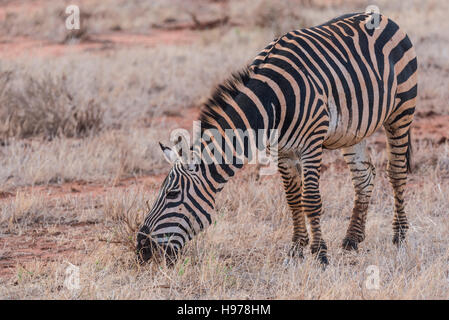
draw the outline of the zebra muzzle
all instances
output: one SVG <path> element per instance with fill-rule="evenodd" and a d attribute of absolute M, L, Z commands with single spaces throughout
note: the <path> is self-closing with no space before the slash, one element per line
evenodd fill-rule
<path fill-rule="evenodd" d="M 155 253 L 158 249 L 158 245 L 155 241 L 151 239 L 149 235 L 149 231 L 148 227 L 144 226 L 145 227 L 142 227 L 138 233 L 137 238 L 137 244 L 136 248 L 138 261 L 142 264 L 143 263 L 147 262 L 153 257 Z"/>

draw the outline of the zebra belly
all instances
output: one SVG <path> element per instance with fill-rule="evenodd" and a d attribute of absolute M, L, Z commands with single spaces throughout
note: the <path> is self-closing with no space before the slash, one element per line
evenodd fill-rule
<path fill-rule="evenodd" d="M 366 129 L 366 127 L 358 131 L 355 127 L 350 125 L 349 118 L 338 114 L 335 102 L 332 96 L 330 96 L 327 103 L 327 107 L 329 118 L 329 127 L 322 146 L 327 149 L 336 149 L 348 147 L 355 145 L 375 132 L 383 123 L 381 120 L 377 126 Z"/>

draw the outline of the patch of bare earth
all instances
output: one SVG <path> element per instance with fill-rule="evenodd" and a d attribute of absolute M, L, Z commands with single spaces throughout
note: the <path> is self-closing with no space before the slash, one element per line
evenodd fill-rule
<path fill-rule="evenodd" d="M 434 112 L 430 111 L 428 112 L 418 112 L 415 119 L 413 123 L 413 129 L 412 133 L 417 140 L 423 140 L 438 144 L 442 144 L 449 141 L 449 116 L 445 115 L 440 115 Z"/>
<path fill-rule="evenodd" d="M 82 253 L 86 254 L 92 250 L 92 246 L 97 241 L 96 232 L 100 227 L 94 223 L 84 222 L 65 225 L 53 225 L 49 227 L 42 227 L 31 230 L 25 235 L 3 235 L 0 238 L 0 278 L 8 278 L 14 275 L 18 266 L 24 268 L 25 265 L 33 261 L 39 261 L 44 264 L 51 261 L 62 261 L 77 253 Z"/>
<path fill-rule="evenodd" d="M 179 29 L 177 30 L 156 30 L 152 31 L 148 34 L 132 34 L 120 32 L 114 32 L 107 34 L 101 34 L 89 36 L 86 40 L 75 40 L 66 44 L 34 39 L 28 37 L 0 38 L 0 58 L 13 58 L 31 54 L 39 56 L 60 56 L 87 51 L 99 52 L 107 50 L 112 50 L 118 47 L 144 47 L 142 48 L 154 47 L 161 44 L 170 45 L 180 45 L 192 43 L 196 36 L 192 31 L 188 30 Z"/>

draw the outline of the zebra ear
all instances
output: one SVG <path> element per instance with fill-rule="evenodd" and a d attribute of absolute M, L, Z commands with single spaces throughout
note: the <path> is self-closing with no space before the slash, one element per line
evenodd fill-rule
<path fill-rule="evenodd" d="M 160 142 L 159 143 L 160 147 L 163 152 L 166 159 L 169 163 L 174 163 L 178 158 L 178 154 L 174 151 L 171 148 L 167 147 Z"/>

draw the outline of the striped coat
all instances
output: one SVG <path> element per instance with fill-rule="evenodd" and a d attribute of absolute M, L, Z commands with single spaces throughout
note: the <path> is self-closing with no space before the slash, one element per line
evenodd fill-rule
<path fill-rule="evenodd" d="M 321 233 L 320 217 L 323 211 L 319 183 L 323 149 L 340 149 L 351 171 L 355 192 L 354 207 L 350 223 L 342 243 L 343 248 L 354 251 L 364 239 L 367 212 L 375 175 L 375 170 L 366 148 L 365 139 L 383 125 L 387 137 L 388 151 L 387 171 L 393 190 L 395 201 L 393 224 L 393 242 L 399 245 L 404 238 L 408 225 L 405 212 L 404 191 L 407 173 L 410 169 L 411 138 L 410 131 L 417 97 L 417 60 L 412 44 L 407 35 L 391 20 L 379 14 L 379 24 L 373 28 L 373 14 L 347 14 L 318 26 L 289 32 L 268 45 L 246 69 L 218 87 L 200 113 L 201 135 L 198 143 L 190 150 L 197 162 L 187 164 L 177 151 L 161 145 L 165 155 L 174 165 L 162 187 L 156 204 L 148 214 L 137 237 L 137 248 L 141 259 L 145 261 L 159 252 L 165 253 L 164 257 L 175 257 L 188 240 L 212 221 L 216 194 L 243 165 L 241 159 L 250 160 L 255 154 L 250 139 L 259 147 L 261 138 L 244 135 L 247 130 L 276 130 L 278 166 L 289 206 L 293 217 L 293 241 L 289 257 L 303 257 L 303 248 L 310 243 L 311 251 L 323 264 L 328 264 L 326 244 Z M 204 159 L 218 153 L 226 154 L 224 163 L 211 163 Z M 226 136 L 227 129 L 237 133 L 234 140 Z M 310 224 L 311 242 L 306 227 L 306 218 Z"/>

